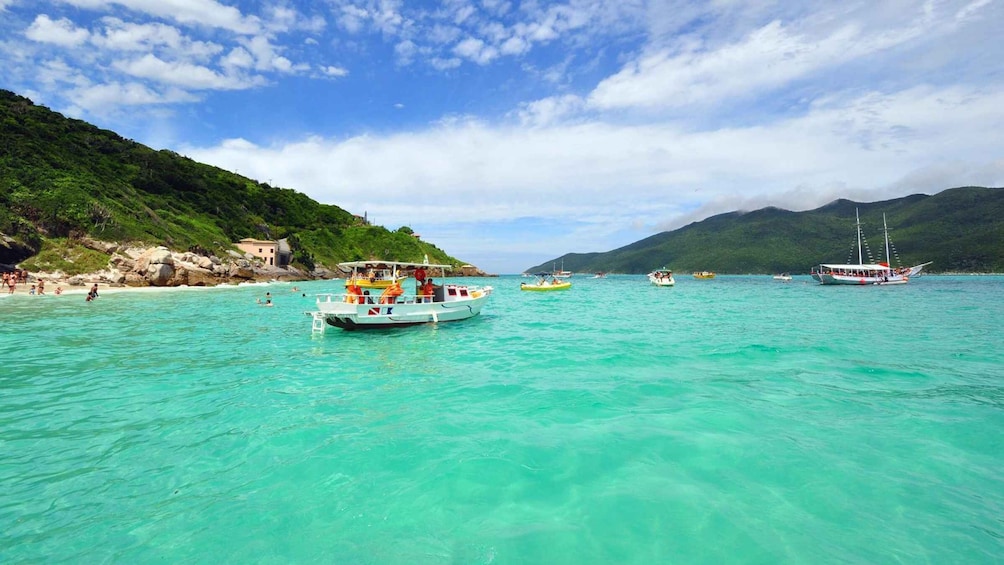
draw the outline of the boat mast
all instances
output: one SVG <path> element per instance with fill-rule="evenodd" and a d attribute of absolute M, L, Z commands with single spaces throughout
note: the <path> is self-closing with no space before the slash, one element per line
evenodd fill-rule
<path fill-rule="evenodd" d="M 888 231 L 886 219 L 886 215 L 887 214 L 883 213 L 883 225 L 885 237 L 885 246 L 887 267 L 891 269 L 892 265 L 890 254 Z"/>
<path fill-rule="evenodd" d="M 857 243 L 859 259 L 858 265 L 863 265 L 862 252 L 861 229 L 861 225 L 858 210 L 856 207 L 856 217 L 857 239 Z"/>

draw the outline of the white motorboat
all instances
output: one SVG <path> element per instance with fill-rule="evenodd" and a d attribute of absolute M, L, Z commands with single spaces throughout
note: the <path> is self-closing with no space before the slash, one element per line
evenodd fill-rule
<path fill-rule="evenodd" d="M 775 280 L 785 282 L 789 282 L 792 280 L 792 276 L 790 274 L 786 273 L 782 273 L 782 274 L 775 275 L 773 276 L 773 280 Z"/>
<path fill-rule="evenodd" d="M 908 282 L 910 277 L 919 275 L 923 268 L 932 262 L 928 262 L 907 268 L 891 268 L 890 263 L 890 245 L 885 214 L 883 214 L 883 228 L 885 240 L 885 249 L 886 261 L 877 263 L 863 263 L 863 239 L 859 215 L 856 209 L 856 221 L 858 260 L 858 264 L 821 264 L 812 268 L 811 277 L 824 285 L 885 285 L 904 284 Z"/>
<path fill-rule="evenodd" d="M 341 262 L 340 267 L 352 269 L 351 281 L 364 278 L 365 270 L 374 264 L 385 265 L 391 272 L 389 277 L 393 282 L 378 294 L 355 284 L 347 286 L 345 294 L 318 294 L 316 300 L 317 311 L 311 312 L 314 332 L 322 332 L 328 325 L 348 330 L 386 328 L 463 320 L 477 316 L 493 291 L 493 287 L 448 283 L 446 277 L 451 265 L 389 261 Z M 416 276 L 414 292 L 407 292 L 400 282 L 409 276 Z M 437 284 L 434 278 L 436 269 L 440 271 L 442 281 Z"/>
<path fill-rule="evenodd" d="M 648 273 L 647 277 L 652 284 L 659 286 L 675 286 L 675 280 L 672 271 L 667 269 L 661 269 Z"/>

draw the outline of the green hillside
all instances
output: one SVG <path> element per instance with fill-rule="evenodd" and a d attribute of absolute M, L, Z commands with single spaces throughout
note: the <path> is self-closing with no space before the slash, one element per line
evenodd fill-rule
<path fill-rule="evenodd" d="M 886 215 L 894 250 L 893 264 L 911 265 L 933 261 L 928 270 L 935 272 L 1004 272 L 1004 188 L 963 187 L 946 190 L 932 196 L 916 195 L 876 203 L 858 203 L 846 200 L 838 200 L 815 210 L 797 213 L 770 207 L 746 213 L 734 212 L 715 216 L 672 231 L 661 233 L 609 252 L 565 255 L 530 268 L 527 272 L 550 271 L 553 264 L 563 263 L 565 269 L 576 272 L 644 273 L 665 266 L 682 273 L 704 270 L 733 274 L 790 272 L 807 273 L 812 266 L 821 263 L 843 263 L 849 261 L 855 241 L 855 209 L 859 209 L 865 237 L 875 261 L 885 260 L 882 214 Z M 851 262 L 857 262 L 856 250 Z"/>
<path fill-rule="evenodd" d="M 0 90 L 0 263 L 16 264 L 41 251 L 46 244 L 86 235 L 100 240 L 164 245 L 175 250 L 199 248 L 220 254 L 241 238 L 277 239 L 288 238 L 294 251 L 294 265 L 310 270 L 316 265 L 332 267 L 338 262 L 376 257 L 389 260 L 420 261 L 426 253 L 431 261 L 459 265 L 463 263 L 430 244 L 417 240 L 406 227 L 392 232 L 382 227 L 369 225 L 342 208 L 318 203 L 296 190 L 274 187 L 164 150 L 157 151 L 79 120 L 70 119 L 8 91 Z"/>

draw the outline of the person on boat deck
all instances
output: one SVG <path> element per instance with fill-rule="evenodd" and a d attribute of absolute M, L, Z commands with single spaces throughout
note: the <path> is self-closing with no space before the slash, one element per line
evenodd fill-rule
<path fill-rule="evenodd" d="M 394 281 L 391 285 L 386 288 L 382 293 L 380 299 L 380 304 L 392 304 L 396 302 L 397 297 L 402 295 L 404 292 L 398 281 Z"/>
<path fill-rule="evenodd" d="M 347 302 L 352 303 L 362 303 L 362 298 L 363 294 L 361 288 L 358 284 L 353 283 L 348 286 L 348 291 Z"/>
<path fill-rule="evenodd" d="M 433 280 L 431 278 L 426 280 L 422 286 L 421 285 L 420 294 L 421 296 L 426 297 L 430 299 L 434 296 L 435 292 Z"/>

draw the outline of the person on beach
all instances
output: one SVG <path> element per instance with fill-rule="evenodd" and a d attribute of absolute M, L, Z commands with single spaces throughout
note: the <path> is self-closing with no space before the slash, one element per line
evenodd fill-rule
<path fill-rule="evenodd" d="M 98 284 L 94 283 L 87 295 L 86 302 L 92 301 L 98 297 Z"/>
<path fill-rule="evenodd" d="M 30 287 L 29 292 L 30 295 L 35 295 L 36 293 L 36 287 L 33 283 Z"/>
<path fill-rule="evenodd" d="M 45 281 L 40 279 L 38 285 L 37 290 L 37 294 L 39 295 L 43 295 L 44 293 L 44 287 Z"/>
<path fill-rule="evenodd" d="M 56 290 L 55 288 L 55 293 L 56 295 L 60 295 L 62 294 L 62 290 L 61 286 L 57 286 Z"/>

